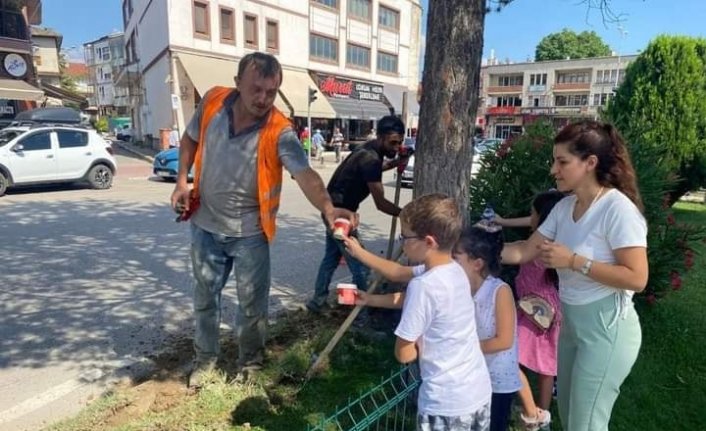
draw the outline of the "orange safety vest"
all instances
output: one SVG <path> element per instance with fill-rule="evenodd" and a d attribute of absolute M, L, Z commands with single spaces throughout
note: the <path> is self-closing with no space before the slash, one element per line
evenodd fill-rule
<path fill-rule="evenodd" d="M 283 167 L 278 155 L 278 145 L 279 137 L 283 129 L 291 125 L 289 119 L 273 106 L 269 117 L 259 133 L 257 149 L 257 181 L 260 223 L 269 243 L 273 240 L 276 230 L 276 217 L 279 206 L 282 187 Z M 194 163 L 194 178 L 190 204 L 190 214 L 194 213 L 198 207 L 200 201 L 199 186 L 205 148 L 205 137 L 207 128 L 211 120 L 222 109 L 225 98 L 235 89 L 221 86 L 210 89 L 203 101 L 202 117 L 200 124 L 199 140 Z"/>

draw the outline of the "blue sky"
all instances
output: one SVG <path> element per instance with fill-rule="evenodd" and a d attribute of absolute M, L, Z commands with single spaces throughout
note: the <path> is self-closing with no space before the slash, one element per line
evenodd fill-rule
<path fill-rule="evenodd" d="M 486 23 L 484 57 L 488 56 L 490 49 L 494 49 L 496 57 L 502 60 L 508 58 L 514 61 L 523 61 L 533 56 L 536 45 L 543 36 L 567 27 L 577 31 L 594 30 L 618 53 L 631 54 L 645 48 L 651 39 L 661 33 L 680 34 L 706 37 L 706 0 L 612 0 L 613 10 L 626 15 L 622 26 L 627 33 L 623 37 L 615 24 L 604 25 L 598 11 L 592 11 L 587 14 L 587 7 L 578 0 L 516 0 L 499 13 L 492 13 L 487 16 Z M 43 0 L 43 25 L 55 29 L 64 35 L 63 48 L 78 47 L 70 56 L 82 58 L 81 44 L 122 28 L 121 0 Z M 424 11 L 428 11 L 428 0 L 422 0 Z M 426 28 L 426 18 L 423 19 L 423 32 Z"/>
<path fill-rule="evenodd" d="M 536 45 L 546 35 L 558 31 L 566 27 L 578 32 L 586 30 L 595 30 L 613 50 L 622 54 L 633 54 L 645 48 L 651 39 L 663 33 L 706 37 L 706 0 L 611 0 L 611 6 L 614 12 L 624 15 L 622 25 L 626 33 L 623 37 L 616 24 L 604 24 L 599 11 L 589 10 L 582 0 L 516 0 L 498 13 L 488 14 L 486 19 L 484 41 L 484 57 L 488 58 L 490 49 L 494 49 L 496 57 L 502 60 L 508 58 L 516 62 L 525 61 L 528 57 L 533 58 Z M 427 12 L 429 0 L 422 0 L 424 11 Z M 426 20 L 423 21 L 423 33 L 426 29 Z"/>

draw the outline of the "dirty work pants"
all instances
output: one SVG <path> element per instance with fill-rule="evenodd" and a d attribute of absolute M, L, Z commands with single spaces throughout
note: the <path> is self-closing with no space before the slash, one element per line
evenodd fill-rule
<path fill-rule="evenodd" d="M 235 325 L 239 348 L 239 365 L 247 365 L 262 362 L 263 358 L 268 316 L 268 304 L 270 285 L 270 264 L 269 245 L 264 234 L 246 237 L 230 237 L 205 231 L 191 223 L 192 237 L 191 254 L 195 284 L 194 296 L 195 332 L 194 345 L 197 362 L 215 362 L 220 351 L 219 336 L 222 291 L 232 270 L 234 276 L 238 302 Z"/>

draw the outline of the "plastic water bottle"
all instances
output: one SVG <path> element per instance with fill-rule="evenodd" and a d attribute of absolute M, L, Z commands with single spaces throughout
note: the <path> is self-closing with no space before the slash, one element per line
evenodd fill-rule
<path fill-rule="evenodd" d="M 482 219 L 488 222 L 490 222 L 494 221 L 495 216 L 495 212 L 490 204 L 486 204 L 485 208 L 482 214 Z"/>

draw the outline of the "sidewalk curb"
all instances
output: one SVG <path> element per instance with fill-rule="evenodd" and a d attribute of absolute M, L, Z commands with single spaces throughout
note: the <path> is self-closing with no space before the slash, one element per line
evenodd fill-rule
<path fill-rule="evenodd" d="M 114 140 L 113 144 L 130 153 L 150 163 L 154 163 L 154 157 L 145 154 L 135 149 L 131 146 L 120 141 Z"/>

